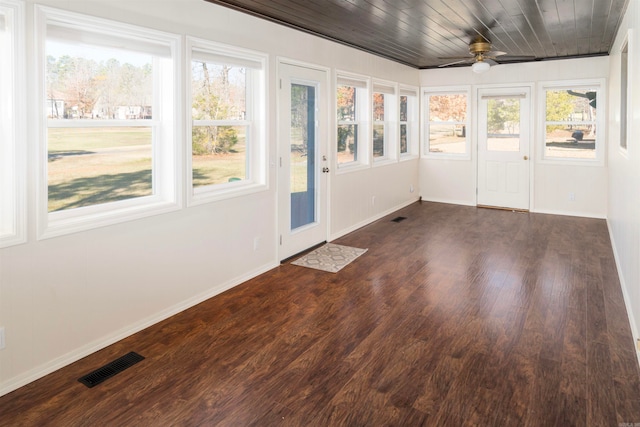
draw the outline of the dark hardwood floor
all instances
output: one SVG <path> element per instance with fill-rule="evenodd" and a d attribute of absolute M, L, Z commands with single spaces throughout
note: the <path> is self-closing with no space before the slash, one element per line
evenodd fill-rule
<path fill-rule="evenodd" d="M 638 366 L 605 220 L 509 212 L 433 203 L 416 203 L 334 242 L 370 250 L 336 275 L 286 264 L 7 395 L 0 398 L 0 426 L 210 426 L 618 426 L 623 423 L 640 423 L 640 379 Z M 78 382 L 77 378 L 130 351 L 141 353 L 147 359 L 90 390 Z M 389 221 L 400 214 L 408 219 L 398 223 Z"/>

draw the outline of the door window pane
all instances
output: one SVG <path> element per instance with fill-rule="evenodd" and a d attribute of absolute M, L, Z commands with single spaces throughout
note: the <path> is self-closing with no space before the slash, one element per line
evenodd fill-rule
<path fill-rule="evenodd" d="M 494 98 L 487 100 L 487 151 L 493 151 L 520 152 L 520 98 L 506 98 Z"/>
<path fill-rule="evenodd" d="M 315 207 L 316 193 L 315 138 L 315 87 L 299 84 L 291 84 L 291 91 L 290 178 L 291 212 L 291 229 L 293 230 L 316 221 L 316 211 Z"/>

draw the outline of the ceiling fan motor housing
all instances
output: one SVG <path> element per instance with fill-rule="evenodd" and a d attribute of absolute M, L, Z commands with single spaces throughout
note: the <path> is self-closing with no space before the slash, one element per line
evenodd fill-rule
<path fill-rule="evenodd" d="M 469 49 L 470 53 L 474 55 L 483 54 L 488 52 L 491 51 L 491 43 L 484 41 L 475 41 L 469 45 Z"/>

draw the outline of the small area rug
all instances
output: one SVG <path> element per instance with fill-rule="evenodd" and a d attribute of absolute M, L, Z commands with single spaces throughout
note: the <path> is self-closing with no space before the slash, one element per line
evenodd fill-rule
<path fill-rule="evenodd" d="M 336 273 L 337 272 L 366 252 L 368 249 L 362 249 L 328 243 L 296 260 L 290 264 Z"/>

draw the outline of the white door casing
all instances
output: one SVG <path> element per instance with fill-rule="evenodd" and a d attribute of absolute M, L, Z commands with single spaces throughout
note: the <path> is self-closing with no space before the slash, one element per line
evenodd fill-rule
<path fill-rule="evenodd" d="M 278 193 L 279 259 L 283 260 L 327 240 L 328 231 L 327 212 L 327 183 L 329 175 L 328 142 L 328 70 L 280 62 L 278 68 Z"/>
<path fill-rule="evenodd" d="M 477 128 L 478 150 L 477 205 L 487 206 L 521 210 L 530 210 L 530 159 L 531 119 L 530 115 L 531 87 L 522 87 L 479 89 L 477 99 L 478 107 Z"/>

